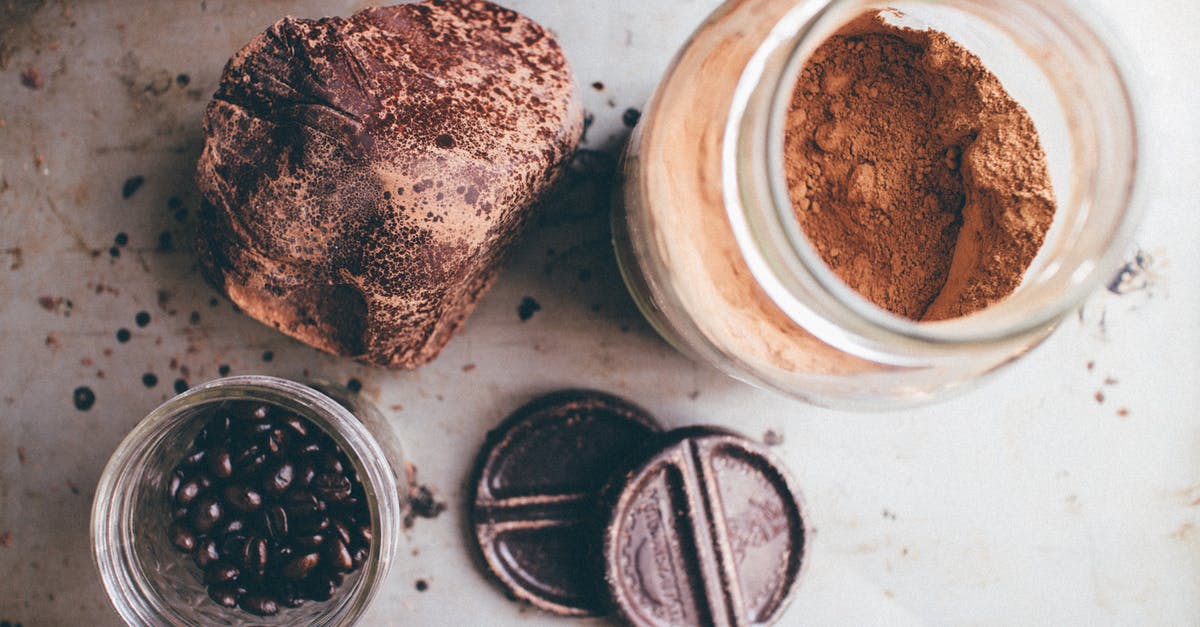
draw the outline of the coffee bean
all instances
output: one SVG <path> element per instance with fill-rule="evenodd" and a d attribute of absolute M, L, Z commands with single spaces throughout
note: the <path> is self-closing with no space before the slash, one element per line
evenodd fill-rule
<path fill-rule="evenodd" d="M 248 612 L 260 616 L 272 616 L 278 613 L 279 607 L 276 600 L 264 595 L 247 595 L 238 600 L 238 606 Z"/>
<path fill-rule="evenodd" d="M 364 545 L 369 545 L 374 541 L 373 527 L 369 524 L 365 524 L 358 527 L 358 534 Z"/>
<path fill-rule="evenodd" d="M 239 407 L 233 414 L 235 419 L 253 422 L 264 421 L 269 417 L 271 410 L 270 405 L 254 403 L 256 404 L 247 404 Z"/>
<path fill-rule="evenodd" d="M 254 475 L 259 473 L 267 464 L 269 457 L 267 453 L 259 453 L 240 466 L 238 470 L 245 475 Z"/>
<path fill-rule="evenodd" d="M 234 536 L 244 535 L 247 530 L 247 521 L 243 518 L 233 518 L 226 521 L 220 532 L 220 535 L 225 536 L 233 535 Z"/>
<path fill-rule="evenodd" d="M 235 439 L 244 440 L 253 440 L 262 436 L 270 432 L 273 427 L 269 422 L 256 422 L 239 422 L 233 425 L 231 429 L 232 434 Z"/>
<path fill-rule="evenodd" d="M 302 534 L 314 534 L 325 531 L 330 526 L 330 520 L 328 516 L 320 515 L 319 515 L 293 522 L 292 527 L 294 533 L 298 532 Z"/>
<path fill-rule="evenodd" d="M 307 582 L 305 588 L 308 596 L 312 599 L 319 602 L 329 600 L 335 593 L 338 584 L 334 579 L 326 575 L 316 575 Z"/>
<path fill-rule="evenodd" d="M 175 490 L 175 502 L 185 506 L 195 500 L 204 490 L 200 484 L 199 479 L 191 479 L 179 486 L 179 490 Z"/>
<path fill-rule="evenodd" d="M 177 522 L 172 524 L 168 529 L 168 536 L 172 544 L 178 549 L 186 553 L 191 553 L 196 547 L 196 537 L 192 531 L 188 529 L 183 525 Z"/>
<path fill-rule="evenodd" d="M 199 485 L 202 490 L 208 490 L 211 486 L 213 482 L 212 478 L 208 474 L 200 473 L 195 476 L 195 479 Z"/>
<path fill-rule="evenodd" d="M 239 535 L 232 535 L 224 537 L 220 544 L 220 554 L 223 558 L 232 559 L 245 553 L 245 547 L 248 541 L 247 537 Z"/>
<path fill-rule="evenodd" d="M 320 560 L 319 554 L 315 553 L 309 553 L 294 558 L 285 565 L 282 570 L 282 575 L 289 580 L 298 581 L 306 578 L 309 574 L 318 564 Z"/>
<path fill-rule="evenodd" d="M 280 424 L 289 428 L 301 438 L 307 437 L 309 433 L 309 428 L 307 423 L 302 419 L 296 416 L 290 415 L 277 422 Z"/>
<path fill-rule="evenodd" d="M 203 496 L 192 507 L 191 513 L 189 518 L 192 528 L 197 532 L 201 534 L 206 534 L 221 520 L 223 513 L 223 507 L 219 501 L 209 496 Z"/>
<path fill-rule="evenodd" d="M 293 537 L 293 542 L 301 547 L 312 549 L 320 547 L 326 541 L 326 536 L 320 533 L 313 533 L 309 534 L 301 534 Z"/>
<path fill-rule="evenodd" d="M 342 501 L 349 497 L 351 492 L 352 487 L 349 479 L 341 474 L 336 474 L 332 472 L 318 474 L 314 479 L 312 485 L 314 493 L 320 498 L 328 502 L 337 502 Z"/>
<path fill-rule="evenodd" d="M 223 495 L 226 503 L 234 509 L 246 513 L 250 513 L 256 511 L 261 507 L 263 499 L 262 495 L 256 490 L 243 484 L 229 484 L 223 491 Z"/>
<path fill-rule="evenodd" d="M 295 485 L 302 487 L 306 487 L 310 486 L 316 475 L 316 470 L 315 465 L 310 462 L 303 462 L 300 466 L 295 475 Z"/>
<path fill-rule="evenodd" d="M 261 537 L 250 537 L 244 545 L 242 556 L 242 564 L 251 572 L 260 575 L 264 573 L 268 560 L 268 547 L 266 539 Z"/>
<path fill-rule="evenodd" d="M 237 606 L 238 594 L 232 586 L 221 584 L 208 586 L 208 596 L 215 602 L 222 606 L 230 608 Z"/>
<path fill-rule="evenodd" d="M 296 588 L 294 584 L 288 583 L 277 587 L 275 593 L 275 597 L 281 606 L 289 608 L 294 608 L 302 606 L 304 602 L 304 598 Z"/>
<path fill-rule="evenodd" d="M 183 481 L 183 472 L 176 470 L 171 475 L 168 486 L 168 499 L 175 500 L 176 496 Z"/>
<path fill-rule="evenodd" d="M 294 465 L 289 461 L 285 460 L 277 463 L 269 469 L 262 484 L 263 491 L 270 496 L 277 496 L 288 490 L 294 480 L 295 470 Z"/>
<path fill-rule="evenodd" d="M 207 466 L 210 473 L 215 477 L 222 479 L 229 478 L 233 472 L 233 461 L 228 450 L 222 447 L 218 447 L 209 450 L 207 456 Z"/>
<path fill-rule="evenodd" d="M 202 569 L 219 560 L 221 556 L 219 552 L 217 544 L 215 540 L 209 538 L 199 542 L 192 560 Z"/>
<path fill-rule="evenodd" d="M 355 570 L 361 567 L 366 561 L 369 555 L 369 549 L 366 547 L 358 547 L 352 553 L 352 570 Z"/>
<path fill-rule="evenodd" d="M 272 564 L 286 563 L 296 552 L 292 545 L 282 545 L 275 543 L 270 543 L 269 554 L 270 560 Z"/>
<path fill-rule="evenodd" d="M 206 451 L 202 450 L 194 452 L 184 458 L 183 465 L 188 466 L 198 466 L 203 463 L 206 457 Z"/>
<path fill-rule="evenodd" d="M 286 537 L 289 532 L 289 522 L 287 514 L 284 508 L 279 505 L 274 505 L 263 510 L 261 526 L 268 536 L 275 540 L 279 540 Z"/>
<path fill-rule="evenodd" d="M 350 571 L 353 567 L 353 559 L 351 554 L 345 543 L 338 539 L 331 539 L 325 547 L 324 563 L 330 568 L 343 572 Z"/>
<path fill-rule="evenodd" d="M 172 514 L 173 520 L 182 520 L 187 518 L 189 512 L 189 508 L 185 506 L 180 506 L 173 509 Z"/>
<path fill-rule="evenodd" d="M 276 435 L 283 432 L 273 428 L 267 437 L 263 444 L 266 453 L 274 457 L 279 456 L 285 448 L 282 437 Z"/>
<path fill-rule="evenodd" d="M 238 469 L 242 468 L 252 459 L 261 453 L 260 445 L 250 442 L 243 443 L 239 440 L 239 445 L 234 448 L 231 452 L 234 467 Z"/>
<path fill-rule="evenodd" d="M 343 474 L 345 470 L 345 466 L 338 456 L 328 452 L 323 452 L 315 456 L 315 462 L 320 470 L 328 473 Z"/>
<path fill-rule="evenodd" d="M 194 442 L 197 449 L 207 449 L 212 447 L 221 443 L 228 434 L 230 426 L 230 418 L 227 416 L 221 416 L 211 420 L 198 434 Z"/>
<path fill-rule="evenodd" d="M 238 568 L 226 562 L 217 562 L 210 565 L 205 571 L 204 582 L 210 585 L 228 582 L 238 578 L 240 572 Z"/>
<path fill-rule="evenodd" d="M 332 527 L 333 535 L 343 543 L 348 546 L 353 542 L 351 532 L 346 523 L 341 520 L 334 519 L 332 522 Z"/>

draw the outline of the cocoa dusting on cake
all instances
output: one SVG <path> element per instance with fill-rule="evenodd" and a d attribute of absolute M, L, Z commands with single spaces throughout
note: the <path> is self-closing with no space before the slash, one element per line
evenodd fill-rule
<path fill-rule="evenodd" d="M 544 29 L 523 16 L 488 2 L 429 1 L 361 11 L 350 18 L 282 19 L 252 41 L 232 58 L 204 118 L 206 141 L 196 175 L 202 192 L 200 253 L 205 275 L 247 314 L 319 349 L 378 365 L 411 369 L 433 358 L 464 321 L 495 279 L 505 252 L 578 143 L 583 115 L 574 82 L 560 47 Z"/>

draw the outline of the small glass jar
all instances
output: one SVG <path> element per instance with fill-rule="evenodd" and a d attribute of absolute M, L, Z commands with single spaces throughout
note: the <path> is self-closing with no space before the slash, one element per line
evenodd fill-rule
<path fill-rule="evenodd" d="M 613 213 L 614 242 L 623 276 L 640 309 L 659 333 L 678 349 L 739 379 L 821 405 L 858 409 L 887 409 L 924 403 L 960 389 L 1028 352 L 1117 268 L 1137 222 L 1138 136 L 1127 77 L 1106 38 L 1065 0 L 947 0 L 940 2 L 848 0 L 729 0 L 704 22 L 677 56 L 644 111 L 625 156 L 622 201 Z M 783 170 L 783 125 L 804 60 L 844 23 L 872 9 L 895 9 L 888 17 L 906 27 L 938 29 L 980 57 L 1033 119 L 1045 150 L 1058 204 L 1053 224 L 1038 255 L 1013 295 L 976 313 L 940 322 L 916 322 L 876 307 L 839 280 L 804 236 L 789 198 Z"/>
<path fill-rule="evenodd" d="M 170 399 L 143 419 L 120 444 L 101 475 L 92 509 L 91 532 L 93 555 L 107 592 L 118 613 L 129 625 L 229 625 L 250 623 L 268 625 L 351 625 L 365 612 L 387 574 L 398 546 L 403 505 L 401 452 L 388 424 L 374 407 L 332 385 L 316 384 L 321 391 L 295 382 L 266 376 L 239 376 L 211 381 Z M 169 479 L 204 425 L 211 406 L 236 401 L 259 402 L 281 407 L 312 422 L 331 436 L 355 468 L 364 489 L 376 538 L 362 567 L 347 577 L 330 601 L 308 602 L 300 608 L 283 608 L 273 617 L 257 617 L 238 609 L 221 607 L 209 599 L 198 568 L 169 542 L 166 530 L 171 520 L 167 490 Z"/>

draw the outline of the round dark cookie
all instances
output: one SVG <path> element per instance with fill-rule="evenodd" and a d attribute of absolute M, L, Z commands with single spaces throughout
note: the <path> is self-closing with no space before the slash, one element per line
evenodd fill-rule
<path fill-rule="evenodd" d="M 600 562 L 596 521 L 602 517 L 596 508 L 596 497 L 608 478 L 621 469 L 626 455 L 661 430 L 650 413 L 622 399 L 595 391 L 571 390 L 545 395 L 520 408 L 488 435 L 477 462 L 471 494 L 471 524 L 479 552 L 491 575 L 513 596 L 543 610 L 567 616 L 602 615 L 608 607 Z"/>
<path fill-rule="evenodd" d="M 628 471 L 615 477 L 603 491 L 602 500 L 610 513 L 603 534 L 603 560 L 608 593 L 618 616 L 635 626 L 697 625 L 766 625 L 775 621 L 789 602 L 801 571 L 807 534 L 796 488 L 779 461 L 767 449 L 740 435 L 708 427 L 690 427 L 663 434 L 648 444 Z"/>

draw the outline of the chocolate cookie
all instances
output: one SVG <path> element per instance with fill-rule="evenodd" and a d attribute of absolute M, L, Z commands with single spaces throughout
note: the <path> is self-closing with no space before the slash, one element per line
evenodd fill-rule
<path fill-rule="evenodd" d="M 232 57 L 204 117 L 205 142 L 197 173 L 202 200 L 198 246 L 205 276 L 251 316 L 321 350 L 388 367 L 413 368 L 433 358 L 461 325 L 495 278 L 505 252 L 578 143 L 583 117 L 577 90 L 561 48 L 541 26 L 514 12 L 484 1 L 427 0 L 417 3 L 367 9 L 348 18 L 281 19 Z"/>
<path fill-rule="evenodd" d="M 600 517 L 595 500 L 599 490 L 612 474 L 620 470 L 623 458 L 660 429 L 649 413 L 619 398 L 592 391 L 565 391 L 542 397 L 519 409 L 489 436 L 480 454 L 471 502 L 471 521 L 479 551 L 490 573 L 514 596 L 544 610 L 564 615 L 581 616 L 602 614 L 608 609 L 595 524 Z"/>
<path fill-rule="evenodd" d="M 632 469 L 616 478 L 604 490 L 604 501 L 612 508 L 603 534 L 604 571 L 613 606 L 624 621 L 637 626 L 712 625 L 766 625 L 775 621 L 790 600 L 799 576 L 807 537 L 797 492 L 783 467 L 768 450 L 744 437 L 715 428 L 693 427 L 673 431 L 653 439 Z"/>

